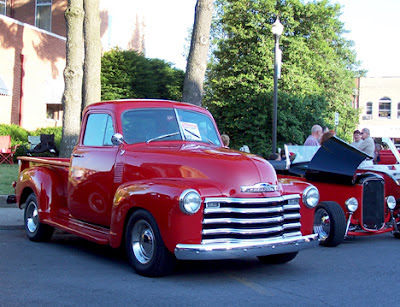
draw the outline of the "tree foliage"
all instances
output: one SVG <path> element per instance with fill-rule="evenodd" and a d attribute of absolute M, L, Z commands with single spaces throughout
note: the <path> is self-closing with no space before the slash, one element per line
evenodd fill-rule
<path fill-rule="evenodd" d="M 123 51 L 118 49 L 114 49 L 103 54 L 102 61 L 101 77 L 102 91 L 102 100 L 107 100 L 129 98 L 156 98 L 176 100 L 181 101 L 184 76 L 184 72 L 178 69 L 172 68 L 170 64 L 160 59 L 148 59 L 134 51 Z"/>
<path fill-rule="evenodd" d="M 277 133 L 278 145 L 289 142 L 301 144 L 310 132 L 311 126 L 315 124 L 325 124 L 334 129 L 334 112 L 340 112 L 340 122 L 337 132 L 339 137 L 346 138 L 354 128 L 358 118 L 357 112 L 351 107 L 351 97 L 354 86 L 354 77 L 357 64 L 351 41 L 344 39 L 343 23 L 339 20 L 340 6 L 330 4 L 328 0 L 306 3 L 296 0 L 217 0 L 217 17 L 214 21 L 212 33 L 214 40 L 212 60 L 208 70 L 205 103 L 215 115 L 221 131 L 229 133 L 233 144 L 239 145 L 245 143 L 255 152 L 266 155 L 271 146 L 271 131 L 274 50 L 274 39 L 270 28 L 278 14 L 284 27 L 284 32 L 280 39 L 280 45 L 283 52 L 281 77 L 279 81 L 278 114 L 278 129 Z"/>

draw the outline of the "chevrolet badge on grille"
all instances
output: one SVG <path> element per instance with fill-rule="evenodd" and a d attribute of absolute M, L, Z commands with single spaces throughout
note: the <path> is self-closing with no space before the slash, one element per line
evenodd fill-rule
<path fill-rule="evenodd" d="M 278 187 L 276 185 L 272 185 L 267 183 L 258 183 L 253 186 L 241 186 L 241 192 L 248 193 L 253 193 L 268 192 L 272 192 L 277 191 Z"/>

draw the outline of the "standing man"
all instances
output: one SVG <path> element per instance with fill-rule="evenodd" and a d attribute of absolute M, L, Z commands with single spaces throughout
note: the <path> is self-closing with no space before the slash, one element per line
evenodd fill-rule
<path fill-rule="evenodd" d="M 361 144 L 364 141 L 361 138 L 361 132 L 359 130 L 355 130 L 353 134 L 353 139 L 354 141 L 350 144 L 353 146 L 357 148 L 359 148 Z"/>
<path fill-rule="evenodd" d="M 370 130 L 367 128 L 363 128 L 361 134 L 362 143 L 361 143 L 358 148 L 361 152 L 362 151 L 367 154 L 373 158 L 374 156 L 375 149 L 375 145 L 374 141 L 370 136 Z"/>
<path fill-rule="evenodd" d="M 314 125 L 311 129 L 311 136 L 310 134 L 304 143 L 305 146 L 319 146 L 319 140 L 322 135 L 322 127 L 319 125 Z"/>

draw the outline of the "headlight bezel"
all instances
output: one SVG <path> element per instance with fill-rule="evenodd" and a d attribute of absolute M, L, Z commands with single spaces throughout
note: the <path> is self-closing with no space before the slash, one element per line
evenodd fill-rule
<path fill-rule="evenodd" d="M 185 189 L 181 194 L 179 198 L 179 206 L 181 211 L 186 214 L 191 215 L 192 215 L 196 213 L 200 210 L 202 202 L 199 192 L 193 189 Z"/>
<path fill-rule="evenodd" d="M 315 186 L 311 185 L 310 185 L 303 191 L 302 200 L 303 204 L 308 208 L 310 209 L 315 208 L 318 204 L 320 199 L 320 195 L 318 190 Z"/>
<path fill-rule="evenodd" d="M 345 205 L 348 210 L 350 213 L 354 213 L 358 208 L 358 205 L 359 207 L 358 201 L 355 197 L 351 197 L 345 201 Z"/>
<path fill-rule="evenodd" d="M 386 197 L 386 204 L 390 210 L 393 210 L 396 206 L 396 200 L 394 196 L 392 195 L 388 195 L 390 196 Z M 390 201 L 391 205 L 389 203 Z"/>

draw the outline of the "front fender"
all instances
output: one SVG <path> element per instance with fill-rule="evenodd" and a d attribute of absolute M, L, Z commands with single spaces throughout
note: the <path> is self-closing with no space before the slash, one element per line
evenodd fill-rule
<path fill-rule="evenodd" d="M 110 231 L 111 235 L 110 246 L 115 247 L 120 246 L 127 222 L 132 212 L 138 209 L 142 209 L 146 210 L 153 216 L 156 221 L 165 245 L 172 253 L 178 243 L 193 244 L 201 244 L 202 223 L 204 208 L 203 204 L 198 212 L 192 215 L 185 214 L 180 210 L 179 203 L 179 198 L 182 192 L 187 189 L 194 189 L 199 192 L 203 202 L 206 197 L 214 196 L 221 197 L 221 191 L 212 186 L 198 182 L 191 182 L 180 180 L 154 180 L 148 181 L 126 183 L 118 188 L 115 194 L 114 199 L 111 220 L 111 227 Z"/>
<path fill-rule="evenodd" d="M 295 178 L 281 178 L 280 176 L 279 181 L 282 187 L 283 194 L 300 194 L 300 209 L 301 219 L 300 217 L 301 225 L 301 231 L 303 235 L 308 235 L 313 233 L 313 229 L 314 219 L 315 208 L 310 209 L 303 203 L 302 198 L 304 190 L 308 187 L 313 185 L 309 183 L 299 180 Z"/>

